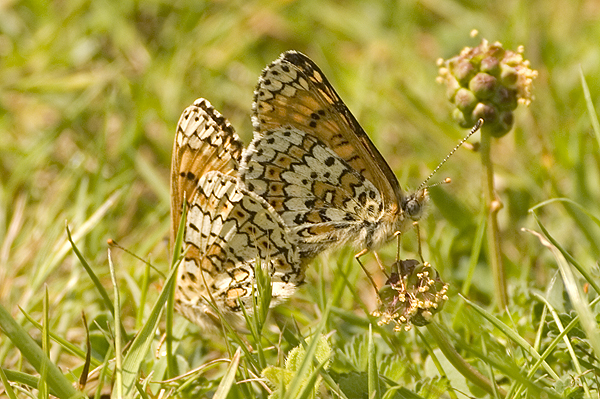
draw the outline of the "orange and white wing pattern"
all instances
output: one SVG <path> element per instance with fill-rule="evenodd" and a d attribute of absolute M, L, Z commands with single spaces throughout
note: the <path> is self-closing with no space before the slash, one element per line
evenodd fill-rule
<path fill-rule="evenodd" d="M 290 296 L 298 285 L 304 281 L 304 272 L 299 259 L 297 249 L 290 237 L 289 230 L 280 217 L 266 201 L 255 194 L 248 191 L 241 185 L 236 173 L 242 147 L 230 124 L 202 98 L 185 110 L 178 125 L 173 151 L 172 174 L 172 200 L 173 230 L 177 228 L 184 200 L 188 208 L 185 223 L 184 243 L 185 257 L 180 267 L 175 297 L 175 309 L 191 321 L 205 328 L 218 324 L 217 315 L 207 301 L 212 301 L 231 324 L 239 329 L 243 326 L 239 301 L 243 302 L 247 310 L 251 312 L 253 289 L 256 284 L 255 268 L 260 264 L 267 269 L 272 281 L 273 306 Z"/>
<path fill-rule="evenodd" d="M 243 149 L 243 144 L 228 121 L 217 111 L 213 108 L 209 101 L 200 98 L 184 110 L 178 122 L 172 156 L 171 173 L 171 204 L 172 228 L 171 245 L 178 229 L 184 198 L 191 198 L 195 191 L 200 177 L 210 171 L 219 171 L 228 175 L 237 174 L 238 167 Z"/>
<path fill-rule="evenodd" d="M 287 51 L 263 71 L 256 89 L 253 110 L 254 139 L 242 157 L 240 176 L 247 188 L 264 198 L 280 215 L 298 242 L 301 258 L 309 259 L 325 250 L 349 243 L 358 249 L 374 249 L 386 241 L 397 231 L 405 231 L 421 216 L 426 200 L 426 190 L 405 196 L 389 166 L 315 63 L 304 55 L 295 51 Z"/>

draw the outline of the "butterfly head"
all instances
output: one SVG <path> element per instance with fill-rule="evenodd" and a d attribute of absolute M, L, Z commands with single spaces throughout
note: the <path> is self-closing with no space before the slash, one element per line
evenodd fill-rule
<path fill-rule="evenodd" d="M 406 217 L 414 221 L 419 221 L 424 212 L 425 206 L 428 200 L 428 187 L 421 189 L 410 195 L 405 197 L 402 202 L 401 206 L 404 213 Z"/>
<path fill-rule="evenodd" d="M 483 119 L 479 119 L 477 123 L 465 138 L 461 140 L 439 164 L 427 178 L 423 182 L 419 187 L 416 192 L 404 198 L 401 203 L 402 209 L 406 217 L 414 221 L 418 221 L 422 216 L 428 197 L 428 189 L 441 184 L 446 184 L 452 182 L 449 178 L 432 185 L 426 185 L 429 181 L 441 167 L 467 139 L 480 129 L 483 123 Z"/>

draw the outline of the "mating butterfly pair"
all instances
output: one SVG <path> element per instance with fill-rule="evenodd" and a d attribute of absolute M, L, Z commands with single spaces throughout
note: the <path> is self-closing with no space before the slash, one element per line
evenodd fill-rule
<path fill-rule="evenodd" d="M 251 308 L 252 290 L 256 283 L 255 269 L 259 263 L 271 274 L 273 288 L 273 305 L 290 296 L 296 287 L 303 282 L 305 264 L 322 251 L 349 244 L 359 250 L 376 248 L 391 238 L 396 231 L 406 231 L 420 216 L 426 200 L 426 188 L 406 196 L 389 166 L 314 62 L 300 52 L 288 51 L 264 70 L 256 88 L 252 116 L 254 139 L 246 150 L 229 122 L 204 99 L 199 99 L 184 111 L 178 123 L 172 158 L 171 185 L 172 243 L 180 221 L 184 200 L 188 209 L 185 222 L 184 245 L 187 250 L 179 272 L 175 308 L 192 322 L 207 327 L 218 319 L 207 300 L 213 300 L 223 315 L 235 326 L 240 326 L 240 299 L 247 309 Z"/>

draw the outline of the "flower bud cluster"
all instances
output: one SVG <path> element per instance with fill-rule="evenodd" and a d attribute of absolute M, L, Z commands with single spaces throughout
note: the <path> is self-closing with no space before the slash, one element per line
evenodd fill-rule
<path fill-rule="evenodd" d="M 480 45 L 474 48 L 468 47 L 464 48 L 459 55 L 447 60 L 438 59 L 439 73 L 438 81 L 446 85 L 448 98 L 455 106 L 453 116 L 460 126 L 466 128 L 474 126 L 479 118 L 484 118 L 486 130 L 496 137 L 500 137 L 509 132 L 513 125 L 513 112 L 520 103 L 527 105 L 532 101 L 531 91 L 533 78 L 537 77 L 537 71 L 530 69 L 530 62 L 523 59 L 523 46 L 519 47 L 518 51 L 505 50 L 499 42 L 491 44 L 485 38 Z"/>

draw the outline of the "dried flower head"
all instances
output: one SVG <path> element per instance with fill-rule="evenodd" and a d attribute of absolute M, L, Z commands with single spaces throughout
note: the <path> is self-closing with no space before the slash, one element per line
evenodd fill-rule
<path fill-rule="evenodd" d="M 384 286 L 379 290 L 379 295 L 382 302 L 378 311 L 374 312 L 373 316 L 380 317 L 379 325 L 395 323 L 394 331 L 409 330 L 411 325 L 422 326 L 430 323 L 434 314 L 440 311 L 448 298 L 446 294 L 448 289 L 448 284 L 443 282 L 439 277 L 437 272 L 427 261 L 423 264 L 413 259 L 397 261 L 393 267 L 394 272 Z"/>
<path fill-rule="evenodd" d="M 510 131 L 514 122 L 513 112 L 519 104 L 529 105 L 533 98 L 531 93 L 533 79 L 537 78 L 537 71 L 531 69 L 529 61 L 523 58 L 524 46 L 519 46 L 517 51 L 505 50 L 499 42 L 491 44 L 485 38 L 478 47 L 465 47 L 460 54 L 447 60 L 438 59 L 439 73 L 438 82 L 446 84 L 448 97 L 456 107 L 453 112 L 453 116 L 461 127 L 469 127 L 474 125 L 480 117 L 484 119 L 486 130 L 496 137 L 501 137 Z"/>

